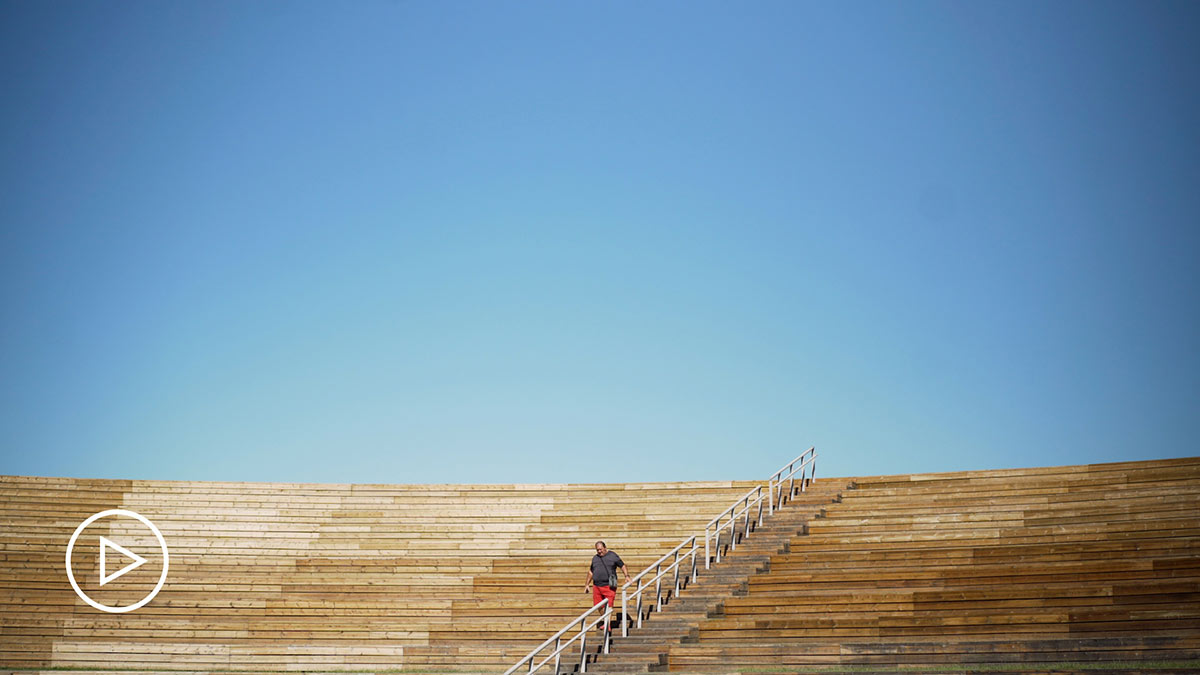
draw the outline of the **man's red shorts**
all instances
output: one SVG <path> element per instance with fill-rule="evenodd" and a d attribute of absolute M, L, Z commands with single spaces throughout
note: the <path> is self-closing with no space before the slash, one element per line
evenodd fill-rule
<path fill-rule="evenodd" d="M 615 589 L 607 586 L 602 586 L 593 584 L 593 605 L 599 604 L 603 598 L 607 598 L 614 611 L 616 611 L 615 594 Z"/>

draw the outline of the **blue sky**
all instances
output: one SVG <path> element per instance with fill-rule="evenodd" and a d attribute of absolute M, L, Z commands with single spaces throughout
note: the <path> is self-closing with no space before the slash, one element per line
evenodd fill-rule
<path fill-rule="evenodd" d="M 1132 2 L 435 3 L 33 2 L 0 2 L 0 148 L 0 473 L 130 478 L 342 482 L 562 482 L 761 478 L 810 444 L 819 447 L 823 475 L 859 475 L 1101 462 L 1194 455 L 1200 424 L 1200 48 L 1196 3 Z"/>

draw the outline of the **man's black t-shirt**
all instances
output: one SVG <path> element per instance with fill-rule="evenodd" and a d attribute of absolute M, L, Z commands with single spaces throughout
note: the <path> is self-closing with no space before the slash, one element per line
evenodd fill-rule
<path fill-rule="evenodd" d="M 615 570 L 619 567 L 623 567 L 624 563 L 616 553 L 610 550 L 602 557 L 598 554 L 593 556 L 591 563 L 591 570 L 593 577 L 593 584 L 597 586 L 608 586 L 609 582 L 610 576 L 615 576 Z"/>

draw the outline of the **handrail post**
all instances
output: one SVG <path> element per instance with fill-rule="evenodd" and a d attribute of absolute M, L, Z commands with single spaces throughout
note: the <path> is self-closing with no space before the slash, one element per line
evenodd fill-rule
<path fill-rule="evenodd" d="M 710 526 L 706 526 L 705 533 L 705 568 L 706 570 L 710 569 Z"/>
<path fill-rule="evenodd" d="M 587 673 L 588 669 L 588 621 L 580 621 L 580 673 Z"/>
<path fill-rule="evenodd" d="M 561 649 L 561 637 L 556 639 L 555 646 L 555 658 L 554 671 L 555 675 L 559 675 L 560 671 Z M 531 670 L 533 666 L 533 661 L 531 658 L 530 663 Z"/>
<path fill-rule="evenodd" d="M 622 590 L 622 594 L 621 617 L 620 618 L 622 630 L 622 637 L 628 637 L 628 600 L 627 598 L 628 590 L 623 588 Z"/>
<path fill-rule="evenodd" d="M 730 519 L 728 524 L 730 531 L 730 539 L 729 550 L 731 551 L 735 550 L 737 545 L 735 509 L 730 512 Z"/>
<path fill-rule="evenodd" d="M 696 558 L 698 551 L 698 543 L 695 536 L 692 537 L 692 566 L 691 583 L 696 583 L 698 576 L 698 566 Z M 707 547 L 707 539 L 706 541 L 706 549 Z"/>
<path fill-rule="evenodd" d="M 794 468 L 795 461 L 789 467 L 789 473 L 793 473 L 789 486 L 789 493 L 788 497 L 790 501 L 794 497 Z"/>
<path fill-rule="evenodd" d="M 749 497 L 746 497 L 744 509 L 745 513 L 744 519 L 745 523 L 744 527 L 743 538 L 744 540 L 748 536 L 751 530 L 750 525 L 751 521 L 749 507 L 750 509 L 750 502 Z"/>
<path fill-rule="evenodd" d="M 661 612 L 664 599 L 664 595 L 661 591 L 663 573 L 660 566 L 656 568 L 656 595 L 655 612 Z"/>
<path fill-rule="evenodd" d="M 643 580 L 639 579 L 637 596 L 638 598 L 636 605 L 637 613 L 637 620 L 636 627 L 641 630 L 642 624 L 642 607 L 644 594 L 643 591 Z"/>
<path fill-rule="evenodd" d="M 673 563 L 674 567 L 673 578 L 673 594 L 672 599 L 680 594 L 679 579 L 679 568 L 678 564 L 679 560 L 679 551 L 677 550 L 674 555 Z"/>
<path fill-rule="evenodd" d="M 730 532 L 730 542 L 727 550 L 732 551 L 736 549 L 737 542 L 736 531 L 736 522 L 735 513 L 736 509 L 730 511 L 730 518 L 728 525 Z"/>
<path fill-rule="evenodd" d="M 717 527 L 715 531 L 715 544 L 714 563 L 720 563 L 722 559 L 721 539 L 723 526 L 720 526 L 720 522 L 718 519 Z"/>
<path fill-rule="evenodd" d="M 610 650 L 611 638 L 611 624 L 613 609 L 613 603 L 606 601 L 608 605 L 605 612 L 604 634 L 603 653 L 608 654 Z"/>
<path fill-rule="evenodd" d="M 774 478 L 770 478 L 768 482 L 768 514 L 773 516 L 774 510 L 772 501 L 773 492 Z"/>

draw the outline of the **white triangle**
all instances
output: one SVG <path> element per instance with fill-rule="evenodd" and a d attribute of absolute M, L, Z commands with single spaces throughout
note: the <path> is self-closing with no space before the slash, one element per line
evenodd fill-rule
<path fill-rule="evenodd" d="M 137 568 L 146 563 L 148 560 L 142 557 L 102 536 L 100 536 L 100 564 L 99 568 L 100 578 L 100 587 Z M 106 548 L 112 548 L 121 554 L 136 561 L 115 572 L 110 575 L 106 574 Z"/>

